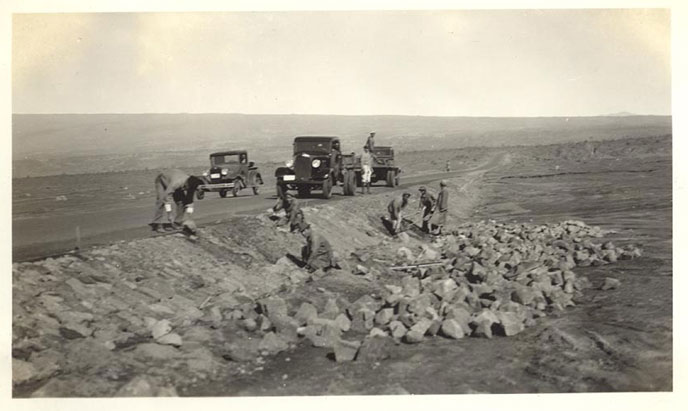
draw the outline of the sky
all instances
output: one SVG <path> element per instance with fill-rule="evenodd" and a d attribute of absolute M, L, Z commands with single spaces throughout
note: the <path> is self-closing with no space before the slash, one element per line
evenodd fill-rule
<path fill-rule="evenodd" d="M 671 15 L 667 9 L 584 9 L 580 10 L 524 10 L 380 11 L 153 13 L 14 14 L 12 21 L 12 112 L 17 113 L 200 113 L 398 115 L 450 116 L 582 116 L 629 112 L 637 114 L 671 114 Z"/>

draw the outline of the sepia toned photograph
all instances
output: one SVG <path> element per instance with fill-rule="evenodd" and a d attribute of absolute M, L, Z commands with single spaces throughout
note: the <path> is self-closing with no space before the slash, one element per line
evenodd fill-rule
<path fill-rule="evenodd" d="M 11 398 L 17 399 L 147 397 L 390 396 L 497 394 L 674 392 L 674 381 L 672 41 L 672 8 L 536 9 L 509 9 L 73 12 L 16 12 L 11 15 L 11 259 Z"/>

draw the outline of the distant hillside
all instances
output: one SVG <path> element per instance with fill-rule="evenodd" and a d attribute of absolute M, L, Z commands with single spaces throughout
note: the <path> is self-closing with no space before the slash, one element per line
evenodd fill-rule
<path fill-rule="evenodd" d="M 359 151 L 369 131 L 376 130 L 379 145 L 394 145 L 397 151 L 435 150 L 473 146 L 496 146 L 533 145 L 671 134 L 671 116 L 627 116 L 531 118 L 383 116 L 286 115 L 200 114 L 60 114 L 51 115 L 14 114 L 13 119 L 13 176 L 90 172 L 163 167 L 168 165 L 196 165 L 205 163 L 209 152 L 233 148 L 248 148 L 253 158 L 259 161 L 282 161 L 290 155 L 292 138 L 297 135 L 336 135 L 342 138 L 344 151 Z"/>

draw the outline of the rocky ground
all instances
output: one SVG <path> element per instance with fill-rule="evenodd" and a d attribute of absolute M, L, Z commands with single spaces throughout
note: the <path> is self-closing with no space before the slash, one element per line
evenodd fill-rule
<path fill-rule="evenodd" d="M 197 242 L 175 235 L 122 242 L 60 257 L 13 264 L 13 393 L 15 397 L 378 394 L 508 392 L 671 391 L 671 164 L 664 151 L 623 153 L 603 148 L 573 160 L 549 149 L 536 160 L 516 150 L 492 170 L 475 171 L 450 181 L 452 211 L 445 235 L 430 238 L 418 230 L 419 215 L 411 215 L 405 233 L 391 237 L 380 218 L 393 193 L 366 195 L 304 210 L 307 220 L 332 243 L 343 269 L 309 274 L 294 261 L 303 243 L 302 236 L 277 228 L 269 213 L 235 217 L 226 223 L 201 227 Z M 411 206 L 416 208 L 416 186 Z"/>

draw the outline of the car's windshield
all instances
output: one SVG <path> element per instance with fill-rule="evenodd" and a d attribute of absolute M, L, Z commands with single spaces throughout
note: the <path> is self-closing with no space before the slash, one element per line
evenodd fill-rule
<path fill-rule="evenodd" d="M 227 165 L 245 163 L 246 161 L 246 154 L 227 154 L 225 155 L 216 155 L 211 157 L 211 163 L 216 166 L 223 165 Z"/>
<path fill-rule="evenodd" d="M 300 141 L 294 143 L 294 153 L 298 153 L 302 152 L 311 153 L 320 152 L 325 153 L 329 153 L 331 149 L 331 141 Z"/>

